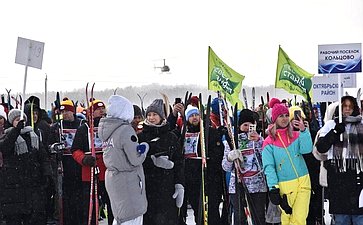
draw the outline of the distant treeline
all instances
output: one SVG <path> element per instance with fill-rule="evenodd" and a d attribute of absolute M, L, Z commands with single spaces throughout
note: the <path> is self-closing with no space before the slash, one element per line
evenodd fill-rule
<path fill-rule="evenodd" d="M 173 103 L 176 97 L 181 97 L 183 102 L 186 91 L 192 92 L 194 96 L 202 93 L 204 99 L 206 100 L 209 93 L 213 97 L 217 97 L 215 92 L 208 91 L 206 86 L 194 85 L 185 85 L 171 86 L 156 84 L 149 84 L 151 85 L 137 86 L 130 86 L 116 89 L 116 94 L 121 95 L 129 99 L 131 102 L 140 106 L 141 104 L 140 98 L 143 98 L 143 104 L 146 108 L 155 98 L 162 98 L 161 92 L 167 95 L 171 104 Z M 280 98 L 293 98 L 293 95 L 289 94 L 283 90 L 275 89 L 273 85 L 267 86 L 255 86 L 256 94 L 256 107 L 261 101 L 261 95 L 266 99 L 266 93 L 269 92 L 271 97 L 276 96 Z M 85 88 L 72 91 L 65 91 L 59 90 L 61 98 L 67 97 L 75 102 L 86 103 Z M 50 109 L 52 104 L 56 98 L 56 91 L 49 91 L 47 94 L 47 106 L 45 106 L 45 93 L 27 93 L 27 97 L 34 95 L 40 98 L 42 108 Z M 94 93 L 94 97 L 103 101 L 107 104 L 107 101 L 110 96 L 114 94 L 115 89 L 110 89 L 98 90 L 96 82 Z M 244 86 L 248 97 L 249 106 L 251 106 L 252 98 L 252 87 Z M 242 90 L 239 97 L 243 102 Z M 11 94 L 15 96 L 16 92 Z M 6 93 L 4 98 L 7 99 Z M 12 104 L 15 105 L 14 101 Z"/>

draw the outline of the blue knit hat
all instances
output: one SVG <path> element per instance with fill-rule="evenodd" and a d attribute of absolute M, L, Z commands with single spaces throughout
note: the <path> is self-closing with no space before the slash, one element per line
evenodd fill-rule
<path fill-rule="evenodd" d="M 211 107 L 212 113 L 219 115 L 218 114 L 220 113 L 219 108 L 219 98 L 217 97 L 213 99 L 211 103 Z M 224 106 L 223 101 L 222 102 L 221 106 L 223 107 Z"/>
<path fill-rule="evenodd" d="M 191 105 L 188 105 L 186 111 L 185 109 L 186 120 L 188 120 L 190 116 L 194 115 L 192 114 L 196 114 L 200 115 L 199 109 L 198 108 Z"/>

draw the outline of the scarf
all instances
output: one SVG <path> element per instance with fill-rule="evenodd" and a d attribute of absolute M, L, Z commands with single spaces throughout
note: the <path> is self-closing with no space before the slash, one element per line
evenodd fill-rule
<path fill-rule="evenodd" d="M 157 125 L 150 123 L 147 119 L 143 122 L 148 126 L 153 127 L 162 127 L 166 125 L 167 121 L 164 119 L 161 124 Z"/>
<path fill-rule="evenodd" d="M 337 166 L 340 171 L 346 171 L 347 168 L 359 171 L 363 171 L 363 124 L 361 124 L 362 117 L 360 116 L 352 116 L 344 117 L 343 120 L 345 124 L 350 124 L 350 128 L 343 133 L 343 142 L 339 141 L 333 146 L 333 156 L 335 160 Z M 351 160 L 345 160 L 349 158 Z"/>

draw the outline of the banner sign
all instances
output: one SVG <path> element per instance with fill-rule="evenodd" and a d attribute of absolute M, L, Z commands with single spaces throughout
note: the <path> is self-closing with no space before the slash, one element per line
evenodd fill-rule
<path fill-rule="evenodd" d="M 302 96 L 307 99 L 306 91 L 311 97 L 311 89 L 312 83 L 311 79 L 314 75 L 307 72 L 303 69 L 294 63 L 284 51 L 281 47 L 279 47 L 278 56 L 278 60 L 276 73 L 275 84 L 275 88 L 279 88 L 283 89 L 292 94 L 296 94 Z"/>
<path fill-rule="evenodd" d="M 208 60 L 208 90 L 216 91 L 220 91 L 225 94 L 228 101 L 233 105 L 238 104 L 238 108 L 241 109 L 243 105 L 239 98 L 240 90 L 241 92 L 242 82 L 244 77 L 235 71 L 222 61 L 214 52 L 211 47 L 209 47 Z"/>
<path fill-rule="evenodd" d="M 313 101 L 316 102 L 331 102 L 338 101 L 339 98 L 338 93 L 338 77 L 335 75 L 328 75 L 326 76 L 315 76 L 312 78 L 313 86 L 312 84 Z M 342 74 L 341 80 L 342 82 L 343 88 L 355 88 L 356 86 L 356 74 Z"/>
<path fill-rule="evenodd" d="M 362 71 L 361 67 L 362 61 L 361 47 L 361 43 L 354 43 L 350 44 L 345 44 L 323 45 L 318 45 L 318 70 L 319 74 L 324 74 L 345 73 L 356 73 Z"/>
<path fill-rule="evenodd" d="M 32 40 L 19 37 L 18 37 L 15 63 L 35 68 L 40 69 L 42 68 L 42 63 L 44 47 L 44 43 L 42 42 Z"/>

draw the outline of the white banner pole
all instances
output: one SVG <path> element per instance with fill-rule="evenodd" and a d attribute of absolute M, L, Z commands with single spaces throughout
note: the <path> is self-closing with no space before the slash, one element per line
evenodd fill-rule
<path fill-rule="evenodd" d="M 342 91 L 341 74 L 339 73 L 337 74 L 338 78 L 338 99 L 339 105 L 338 103 L 339 111 L 339 123 L 342 123 L 342 105 L 341 101 L 342 95 Z M 343 134 L 341 134 L 340 137 L 340 141 L 343 141 Z"/>
<path fill-rule="evenodd" d="M 25 94 L 26 88 L 27 75 L 28 67 L 26 64 L 25 68 L 24 81 L 23 87 L 23 91 L 22 100 L 23 98 L 21 109 L 21 115 L 20 119 L 23 120 L 24 116 L 25 100 L 26 100 L 25 96 L 26 98 Z"/>

